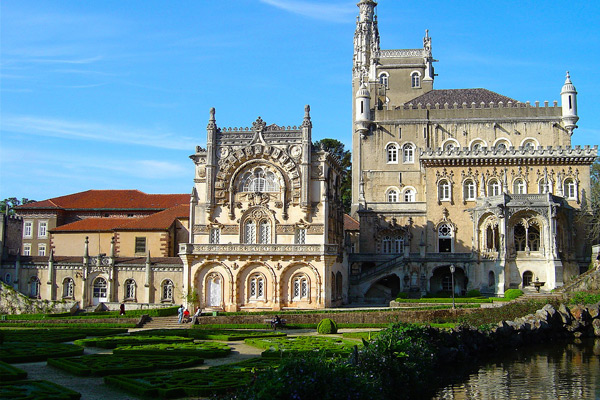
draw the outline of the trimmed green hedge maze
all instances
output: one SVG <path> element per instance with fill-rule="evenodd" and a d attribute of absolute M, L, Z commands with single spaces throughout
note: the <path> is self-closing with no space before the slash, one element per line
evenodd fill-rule
<path fill-rule="evenodd" d="M 133 335 L 126 336 L 114 336 L 106 337 L 75 340 L 74 344 L 87 347 L 97 347 L 109 349 L 113 349 L 120 346 L 129 345 L 139 345 L 161 343 L 190 342 L 194 339 L 178 336 L 155 336 Z"/>
<path fill-rule="evenodd" d="M 175 356 L 192 356 L 206 358 L 215 358 L 224 357 L 231 353 L 231 349 L 227 344 L 212 342 L 186 342 L 182 343 L 163 343 L 143 345 L 121 346 L 112 351 L 114 355 L 129 355 L 133 356 L 144 355 L 160 355 L 164 357 Z"/>
<path fill-rule="evenodd" d="M 277 357 L 295 355 L 302 353 L 319 352 L 324 352 L 325 356 L 344 355 L 349 355 L 355 346 L 363 346 L 356 341 L 345 340 L 337 338 L 310 336 L 298 336 L 296 337 L 273 338 L 246 339 L 245 343 L 266 350 L 262 352 L 262 357 Z"/>
<path fill-rule="evenodd" d="M 10 330 L 6 329 L 2 330 L 5 337 L 4 341 L 17 342 L 51 342 L 56 343 L 72 341 L 90 336 L 100 336 L 113 335 L 127 332 L 127 329 L 83 329 L 75 327 L 71 328 L 61 328 L 53 329 L 43 328 L 39 329 L 35 328 L 15 329 Z"/>
<path fill-rule="evenodd" d="M 277 360 L 261 359 L 251 359 L 243 362 L 219 366 L 203 370 L 186 370 L 161 373 L 115 376 L 108 376 L 104 378 L 106 384 L 117 387 L 138 396 L 168 398 L 206 396 L 221 393 L 245 386 L 251 383 L 257 370 L 278 367 Z"/>
<path fill-rule="evenodd" d="M 27 378 L 27 372 L 13 366 L 7 363 L 0 361 L 0 382 L 4 382 L 20 380 Z"/>
<path fill-rule="evenodd" d="M 79 376 L 103 376 L 111 374 L 118 374 L 148 372 L 157 369 L 170 369 L 185 368 L 201 364 L 203 363 L 203 359 L 193 356 L 177 356 L 169 357 L 157 355 L 141 355 L 137 356 L 123 355 L 99 354 L 93 354 L 72 358 L 48 359 L 48 365 L 55 367 Z"/>
<path fill-rule="evenodd" d="M 40 380 L 33 381 L 29 380 L 23 380 L 25 381 L 11 382 L 6 382 L 0 383 L 0 399 L 23 400 L 75 400 L 80 399 L 81 394 L 67 388 L 48 381 Z"/>
<path fill-rule="evenodd" d="M 143 336 L 152 335 L 175 335 L 183 337 L 188 337 L 196 339 L 207 340 L 232 341 L 240 341 L 249 338 L 287 336 L 282 332 L 249 330 L 213 329 L 204 329 L 197 328 L 193 329 L 156 329 L 145 331 L 132 332 L 131 335 Z"/>
<path fill-rule="evenodd" d="M 32 342 L 28 343 L 22 342 L 4 342 L 0 347 L 0 361 L 11 363 L 30 362 L 43 361 L 49 358 L 77 356 L 83 354 L 83 348 L 77 345 L 60 343 Z"/>

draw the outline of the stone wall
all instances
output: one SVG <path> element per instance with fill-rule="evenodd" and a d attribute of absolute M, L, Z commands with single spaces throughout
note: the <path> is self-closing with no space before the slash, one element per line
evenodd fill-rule
<path fill-rule="evenodd" d="M 71 300 L 50 301 L 30 298 L 16 291 L 10 286 L 0 282 L 0 314 L 25 314 L 48 313 L 56 313 L 69 312 L 73 309 L 79 308 L 79 302 Z"/>

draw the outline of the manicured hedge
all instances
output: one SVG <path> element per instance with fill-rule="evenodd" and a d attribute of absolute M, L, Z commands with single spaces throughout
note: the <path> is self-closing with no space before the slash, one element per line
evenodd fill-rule
<path fill-rule="evenodd" d="M 327 356 L 342 355 L 349 355 L 352 351 L 354 347 L 358 345 L 356 341 L 350 341 L 337 338 L 313 336 L 295 336 L 297 337 L 245 339 L 245 343 L 265 350 L 261 355 L 264 357 L 278 357 L 296 355 L 303 353 L 323 353 Z"/>
<path fill-rule="evenodd" d="M 62 342 L 66 342 L 84 338 L 88 336 L 96 336 L 113 335 L 127 332 L 127 329 L 81 329 L 77 327 L 71 328 L 33 328 L 15 329 L 11 330 L 7 329 L 3 330 L 6 341 L 17 342 L 30 342 L 34 341 L 45 342 L 53 342 L 57 343 Z"/>
<path fill-rule="evenodd" d="M 87 347 L 98 347 L 102 348 L 113 349 L 119 346 L 130 345 L 139 345 L 160 343 L 190 342 L 194 339 L 177 336 L 145 336 L 139 335 L 135 336 L 131 335 L 125 336 L 114 336 L 76 340 L 74 343 L 77 345 Z"/>
<path fill-rule="evenodd" d="M 519 289 L 507 289 L 504 294 L 504 298 L 508 300 L 512 300 L 517 298 L 523 295 L 523 291 Z"/>
<path fill-rule="evenodd" d="M 4 382 L 20 380 L 27 378 L 27 372 L 13 366 L 7 363 L 0 361 L 0 382 Z"/>
<path fill-rule="evenodd" d="M 137 324 L 135 323 L 72 323 L 50 322 L 42 322 L 32 321 L 30 322 L 4 322 L 0 323 L 0 328 L 13 328 L 17 327 L 26 328 L 30 328 L 34 326 L 37 328 L 60 328 L 71 327 L 79 329 L 82 328 L 96 328 L 100 329 L 115 328 L 135 328 Z M 52 320 L 56 322 L 60 320 Z"/>
<path fill-rule="evenodd" d="M 203 363 L 204 360 L 194 355 L 188 356 L 181 356 L 177 355 L 168 357 L 157 355 L 137 355 L 137 356 L 113 354 L 93 354 L 72 358 L 48 359 L 48 365 L 58 368 L 78 376 L 102 376 L 114 374 L 119 374 L 147 372 L 157 369 L 175 369 L 191 367 Z"/>
<path fill-rule="evenodd" d="M 196 339 L 207 340 L 232 341 L 238 341 L 254 337 L 267 337 L 286 336 L 286 334 L 282 332 L 278 332 L 270 330 L 263 330 L 259 331 L 253 330 L 214 329 L 151 329 L 153 330 L 131 332 L 131 335 L 143 336 L 150 335 L 175 335 L 183 337 L 188 337 Z"/>
<path fill-rule="evenodd" d="M 83 312 L 73 315 L 69 313 L 39 314 L 9 314 L 5 315 L 5 320 L 46 320 L 50 319 L 54 320 L 59 319 L 91 319 L 114 318 L 135 318 L 144 315 L 148 315 L 151 317 L 159 317 L 177 315 L 178 306 L 173 306 L 173 307 L 149 309 L 129 310 L 126 313 L 124 317 L 120 316 L 120 311 Z"/>
<path fill-rule="evenodd" d="M 347 332 L 342 334 L 343 338 L 356 339 L 363 339 L 368 341 L 376 337 L 380 332 L 381 331 L 365 331 L 361 332 Z"/>
<path fill-rule="evenodd" d="M 167 399 L 181 397 L 206 397 L 250 385 L 258 371 L 279 366 L 276 360 L 260 359 L 251 359 L 243 362 L 219 366 L 201 370 L 197 369 L 148 374 L 113 376 L 108 376 L 104 378 L 105 383 L 141 397 L 156 397 Z"/>
<path fill-rule="evenodd" d="M 45 380 L 22 380 L 24 381 L 6 382 L 0 383 L 0 399 L 25 400 L 76 400 L 81 398 L 81 394 L 70 389 Z"/>
<path fill-rule="evenodd" d="M 60 343 L 32 342 L 4 342 L 0 347 L 0 361 L 11 363 L 28 362 L 43 361 L 51 357 L 66 357 L 75 356 L 83 354 L 83 348 L 77 345 Z"/>
<path fill-rule="evenodd" d="M 426 304 L 431 303 L 431 304 L 446 303 L 452 303 L 452 298 L 427 298 L 415 299 L 397 298 L 395 301 L 399 303 L 422 303 Z M 460 298 L 458 297 L 454 300 L 456 304 L 472 304 L 491 303 L 494 301 L 489 298 Z"/>
<path fill-rule="evenodd" d="M 337 333 L 338 327 L 336 323 L 331 319 L 327 318 L 320 321 L 317 326 L 317 332 L 320 334 L 333 334 Z"/>
<path fill-rule="evenodd" d="M 151 355 L 160 355 L 165 357 L 184 355 L 206 358 L 217 358 L 226 356 L 231 353 L 231 348 L 226 344 L 214 342 L 185 342 L 183 343 L 163 343 L 143 345 L 125 346 L 120 346 L 113 350 L 113 354 L 126 356 Z"/>

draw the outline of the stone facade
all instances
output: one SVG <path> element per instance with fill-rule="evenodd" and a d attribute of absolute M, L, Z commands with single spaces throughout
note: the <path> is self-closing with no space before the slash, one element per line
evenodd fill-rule
<path fill-rule="evenodd" d="M 311 139 L 312 125 L 308 106 L 306 106 L 304 120 L 299 127 L 268 125 L 259 117 L 250 128 L 219 128 L 216 123 L 215 110 L 211 109 L 207 130 L 207 149 L 199 148 L 191 157 L 196 167 L 190 212 L 191 224 L 189 243 L 180 245 L 180 255 L 184 264 L 183 284 L 204 308 L 232 311 L 293 308 L 321 308 L 339 305 L 344 301 L 348 283 L 346 269 L 342 266 L 343 218 L 339 188 L 342 171 L 338 160 L 325 151 L 313 147 Z"/>
<path fill-rule="evenodd" d="M 528 286 L 534 279 L 544 282 L 543 291 L 548 291 L 563 284 L 589 263 L 589 245 L 576 218 L 590 191 L 590 167 L 597 155 L 597 147 L 570 147 L 577 120 L 576 91 L 568 75 L 560 93 L 562 104 L 523 103 L 485 89 L 433 90 L 432 40 L 427 31 L 420 49 L 380 50 L 374 0 L 361 0 L 354 45 L 353 92 L 353 195 L 352 214 L 361 222 L 358 254 L 350 255 L 352 289 L 351 295 L 355 300 L 391 298 L 399 291 L 434 292 L 451 289 L 451 264 L 455 269 L 455 291 L 462 292 L 473 289 L 501 295 L 507 288 Z"/>

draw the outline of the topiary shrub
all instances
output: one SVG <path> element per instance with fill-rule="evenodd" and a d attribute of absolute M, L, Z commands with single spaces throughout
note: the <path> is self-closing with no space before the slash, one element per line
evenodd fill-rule
<path fill-rule="evenodd" d="M 466 297 L 480 297 L 481 295 L 480 291 L 476 289 L 471 289 L 473 290 L 468 291 Z"/>
<path fill-rule="evenodd" d="M 504 294 L 504 298 L 509 300 L 513 300 L 523 295 L 523 291 L 519 289 L 507 289 Z"/>
<path fill-rule="evenodd" d="M 332 320 L 328 318 L 321 320 L 317 326 L 317 332 L 320 334 L 333 334 L 337 333 L 337 324 Z"/>

